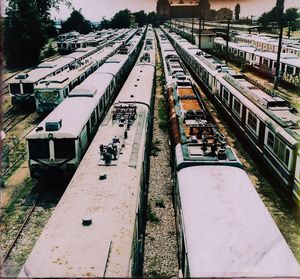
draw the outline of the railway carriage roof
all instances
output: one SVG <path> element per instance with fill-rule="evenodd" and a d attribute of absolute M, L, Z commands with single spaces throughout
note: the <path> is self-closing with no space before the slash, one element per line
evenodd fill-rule
<path fill-rule="evenodd" d="M 257 99 L 254 103 L 255 97 L 254 95 L 252 101 L 232 85 L 223 77 L 218 79 L 220 83 L 226 86 L 233 96 L 236 96 L 240 101 L 243 104 L 254 114 L 260 119 L 275 129 L 285 123 L 287 126 L 291 120 L 294 122 L 300 118 L 290 112 L 285 110 L 285 113 L 278 111 L 273 111 L 269 108 L 265 107 L 261 104 L 260 105 L 263 109 L 260 108 L 255 104 L 260 102 Z M 299 139 L 294 135 L 293 130 L 288 130 L 290 128 L 282 129 L 281 135 L 289 141 L 292 145 L 297 143 Z M 283 123 L 276 121 L 276 117 Z M 265 113 L 269 111 L 269 114 Z M 251 89 L 249 92 L 251 93 Z"/>
<path fill-rule="evenodd" d="M 179 171 L 178 178 L 184 228 L 186 237 L 186 248 L 188 257 L 190 274 L 191 277 L 258 277 L 287 276 L 300 276 L 299 266 L 288 246 L 245 172 L 238 168 L 222 166 L 201 166 L 199 167 L 190 167 Z"/>
<path fill-rule="evenodd" d="M 35 138 L 47 138 L 49 133 L 51 133 L 57 138 L 72 137 L 72 134 L 76 138 L 81 132 L 90 117 L 92 112 L 99 102 L 101 98 L 104 94 L 106 89 L 110 83 L 112 76 L 107 74 L 100 74 L 101 76 L 99 79 L 99 75 L 91 75 L 88 79 L 87 83 L 83 83 L 72 90 L 70 94 L 76 94 L 76 92 L 81 93 L 85 91 L 93 90 L 97 89 L 97 92 L 94 97 L 83 97 L 75 96 L 65 99 L 62 103 L 57 106 L 55 110 L 50 113 L 37 127 L 43 127 L 42 131 L 38 132 L 34 130 L 26 137 L 30 139 Z M 48 132 L 45 130 L 46 122 L 58 121 L 62 118 L 62 125 L 58 131 Z"/>
<path fill-rule="evenodd" d="M 28 77 L 24 79 L 21 80 L 17 78 L 18 75 L 11 80 L 10 83 L 28 83 L 30 82 L 35 83 L 37 82 L 46 76 L 51 74 L 52 73 L 53 73 L 60 68 L 65 66 L 72 62 L 75 59 L 73 59 L 69 57 L 62 57 L 50 62 L 44 62 L 38 65 L 38 67 L 28 72 L 27 71 Z"/>

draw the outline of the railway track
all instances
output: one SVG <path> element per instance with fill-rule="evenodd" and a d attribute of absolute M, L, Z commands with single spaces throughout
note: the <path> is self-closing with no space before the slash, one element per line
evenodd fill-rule
<path fill-rule="evenodd" d="M 10 205 L 2 209 L 1 216 L 1 228 L 2 234 L 0 235 L 1 243 L 1 249 L 3 252 L 1 261 L 2 265 L 2 276 L 12 277 L 16 277 L 42 231 L 48 220 L 51 216 L 63 193 L 69 182 L 69 179 L 61 178 L 54 178 L 55 181 L 43 180 L 42 181 L 30 180 L 29 184 L 24 186 L 28 191 L 22 195 L 17 195 L 17 203 L 13 215 L 10 215 Z"/>
<path fill-rule="evenodd" d="M 6 262 L 10 255 L 10 254 L 15 246 L 18 240 L 19 239 L 24 228 L 28 222 L 36 207 L 39 200 L 40 195 L 37 195 L 37 197 L 33 205 L 29 211 L 29 212 L 26 217 L 19 230 L 18 231 L 17 235 L 14 237 L 13 241 L 6 252 L 3 257 L 2 264 L 2 265 Z"/>

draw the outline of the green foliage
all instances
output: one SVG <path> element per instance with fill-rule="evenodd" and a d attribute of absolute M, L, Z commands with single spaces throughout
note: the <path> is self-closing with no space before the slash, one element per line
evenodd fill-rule
<path fill-rule="evenodd" d="M 113 28 L 129 28 L 130 26 L 130 18 L 131 14 L 129 10 L 127 9 L 119 11 L 115 14 L 110 23 L 110 27 Z"/>
<path fill-rule="evenodd" d="M 44 56 L 46 58 L 53 56 L 56 52 L 52 46 L 51 42 L 48 46 L 47 50 L 45 51 Z"/>
<path fill-rule="evenodd" d="M 284 0 L 277 0 L 276 2 L 276 6 L 270 11 L 262 14 L 262 16 L 258 19 L 258 23 L 261 24 L 264 29 L 266 29 L 268 26 L 269 28 L 270 23 L 275 22 L 278 24 L 282 22 L 284 26 L 288 26 L 284 23 L 285 14 L 284 13 Z"/>
<path fill-rule="evenodd" d="M 4 38 L 4 50 L 7 66 L 24 66 L 33 65 L 39 62 L 40 52 L 46 42 L 46 36 L 44 32 L 43 16 L 40 16 L 38 6 L 33 3 L 33 1 L 25 0 L 10 0 L 9 5 L 6 11 Z"/>
<path fill-rule="evenodd" d="M 161 208 L 165 208 L 165 204 L 163 198 L 157 198 L 155 201 L 155 206 Z"/>
<path fill-rule="evenodd" d="M 165 102 L 164 103 L 164 99 L 160 99 L 159 102 L 158 114 L 159 118 L 159 127 L 162 131 L 167 132 L 168 130 L 168 119 L 167 117 L 168 115 Z"/>
<path fill-rule="evenodd" d="M 80 10 L 76 10 L 74 8 L 70 16 L 66 21 L 62 22 L 61 26 L 62 26 L 61 32 L 64 33 L 72 31 L 76 31 L 83 34 L 86 34 L 92 31 L 92 25 L 90 21 L 86 20 L 82 14 L 81 13 L 81 8 Z"/>
<path fill-rule="evenodd" d="M 287 9 L 283 17 L 283 22 L 284 26 L 288 27 L 288 31 L 287 36 L 290 37 L 292 31 L 296 31 L 297 29 L 297 20 L 300 16 L 296 8 L 290 8 L 288 9 Z"/>
<path fill-rule="evenodd" d="M 239 17 L 241 10 L 239 2 L 235 7 L 235 11 L 234 9 L 235 13 L 235 20 L 237 20 L 238 22 L 239 18 Z"/>
<path fill-rule="evenodd" d="M 4 54 L 6 61 L 7 67 L 30 66 L 39 63 L 40 53 L 46 43 L 49 36 L 53 35 L 53 22 L 50 18 L 50 9 L 53 7 L 58 9 L 58 4 L 62 2 L 69 4 L 69 2 L 65 0 L 7 0 L 8 4 L 6 10 L 6 16 L 4 22 Z"/>
<path fill-rule="evenodd" d="M 157 156 L 159 151 L 161 150 L 159 146 L 161 142 L 159 141 L 161 140 L 156 139 L 153 143 L 152 141 L 151 156 L 157 157 L 155 156 Z"/>
<path fill-rule="evenodd" d="M 155 212 L 153 212 L 150 205 L 147 208 L 147 220 L 148 220 L 153 223 L 158 224 L 160 221 Z"/>
<path fill-rule="evenodd" d="M 119 11 L 119 12 L 115 14 L 111 20 L 109 20 L 104 17 L 103 16 L 102 20 L 98 26 L 97 29 L 102 30 L 102 29 L 115 28 L 126 28 L 130 27 L 131 22 L 130 19 L 131 17 L 131 12 L 127 9 L 125 10 Z M 132 14 L 135 18 L 135 22 L 137 23 L 139 27 L 141 27 L 147 24 L 151 24 L 155 27 L 157 27 L 160 23 L 159 18 L 155 12 L 151 12 L 147 14 L 142 10 L 140 11 Z"/>

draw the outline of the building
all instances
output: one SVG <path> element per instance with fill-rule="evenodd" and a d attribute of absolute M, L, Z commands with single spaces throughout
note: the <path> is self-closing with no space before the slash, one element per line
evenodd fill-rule
<path fill-rule="evenodd" d="M 186 1 L 182 0 L 158 0 L 157 5 L 157 14 L 161 17 L 165 19 L 172 18 L 186 18 L 197 17 L 208 18 L 208 17 L 210 13 L 210 5 L 208 1 L 209 0 L 190 0 Z"/>
<path fill-rule="evenodd" d="M 232 19 L 233 15 L 233 11 L 231 9 L 227 8 L 222 8 L 217 11 L 216 10 L 215 16 L 215 20 L 223 20 Z"/>

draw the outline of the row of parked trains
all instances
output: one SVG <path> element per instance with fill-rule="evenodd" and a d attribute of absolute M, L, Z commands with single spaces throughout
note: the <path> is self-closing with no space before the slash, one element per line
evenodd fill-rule
<path fill-rule="evenodd" d="M 267 75 L 267 76 L 274 77 L 276 73 L 277 57 L 277 53 L 272 52 L 258 49 L 248 44 L 242 43 L 229 42 L 229 46 L 228 49 L 230 54 L 234 57 L 242 59 L 249 65 L 260 72 Z M 300 89 L 300 57 L 292 53 L 286 52 L 281 54 L 280 63 L 280 75 L 283 81 Z M 224 51 L 226 50 L 226 41 L 222 38 L 215 38 L 214 43 L 216 47 L 218 47 Z"/>
<path fill-rule="evenodd" d="M 61 54 L 67 54 L 73 52 L 77 49 L 80 48 L 84 48 L 90 46 L 94 47 L 97 46 L 105 46 L 111 39 L 115 37 L 115 33 L 111 30 L 101 30 L 103 31 L 91 32 L 85 35 L 73 31 L 68 33 L 62 34 L 58 36 L 58 43 L 57 41 L 58 52 Z M 118 31 L 122 32 L 122 30 Z"/>
<path fill-rule="evenodd" d="M 106 60 L 95 72 L 90 75 L 79 85 L 74 88 L 68 93 L 68 97 L 62 102 L 27 136 L 30 172 L 33 177 L 37 177 L 51 171 L 64 170 L 74 171 L 79 164 L 87 148 L 98 128 L 100 121 L 102 120 L 129 72 L 139 52 L 142 42 L 143 33 L 139 33 L 131 38 L 127 43 L 125 48 L 120 49 L 117 53 Z"/>
<path fill-rule="evenodd" d="M 91 132 L 96 134 L 64 194 L 34 247 L 19 275 L 20 277 L 41 278 L 82 278 L 87 277 L 106 278 L 123 278 L 141 276 L 145 221 L 145 206 L 147 198 L 148 164 L 152 131 L 153 107 L 155 84 L 155 36 L 152 28 L 148 28 L 146 35 L 136 35 L 129 41 L 130 47 L 127 53 L 117 53 L 80 85 L 72 90 L 68 98 L 53 111 L 29 137 L 29 143 L 32 147 L 44 146 L 44 151 L 31 161 L 48 167 L 51 163 L 62 169 L 69 164 L 73 168 L 78 165 Z M 109 106 L 132 67 L 141 49 L 141 52 L 125 84 L 107 114 L 104 108 Z M 99 119 L 104 113 L 105 116 L 99 127 Z"/>
<path fill-rule="evenodd" d="M 207 92 L 212 98 L 222 109 L 232 122 L 245 137 L 261 159 L 265 161 L 266 165 L 271 169 L 278 179 L 293 196 L 298 204 L 300 200 L 300 138 L 299 115 L 296 109 L 291 107 L 289 103 L 281 98 L 271 96 L 259 88 L 244 76 L 233 71 L 223 62 L 208 54 L 200 50 L 194 45 L 174 33 L 170 33 L 170 30 L 164 30 L 170 34 L 169 37 L 175 48 L 181 56 L 184 61 L 191 67 L 191 70 L 200 83 L 205 87 Z"/>
<path fill-rule="evenodd" d="M 39 112 L 43 113 L 48 111 L 60 101 L 65 98 L 70 90 L 76 85 L 84 79 L 92 72 L 98 68 L 108 57 L 112 55 L 138 31 L 137 29 L 121 29 L 104 45 L 100 45 L 92 47 L 80 48 L 68 55 L 62 56 L 54 60 L 43 62 L 33 69 L 25 73 L 20 73 L 13 78 L 8 83 L 9 91 L 12 98 L 12 104 L 28 102 L 32 103 L 36 102 Z M 41 90 L 45 91 L 46 101 L 42 102 L 41 100 Z M 47 98 L 48 95 L 54 96 L 54 100 Z M 59 94 L 59 100 L 55 100 L 57 99 Z"/>
<path fill-rule="evenodd" d="M 123 50 L 108 59 L 103 65 L 69 93 L 69 97 L 57 106 L 28 137 L 30 170 L 36 176 L 59 171 L 66 172 L 77 169 L 71 181 L 18 276 L 31 278 L 66 277 L 120 277 L 141 276 L 145 227 L 150 144 L 152 136 L 153 96 L 155 85 L 155 36 L 152 28 L 148 28 L 146 35 L 135 35 L 128 43 L 127 53 Z M 166 97 L 168 108 L 174 178 L 174 195 L 176 214 L 180 269 L 183 277 L 285 277 L 300 276 L 299 266 L 283 237 L 259 197 L 232 148 L 227 143 L 208 111 L 182 61 L 162 29 L 156 31 L 163 61 L 166 84 Z M 142 46 L 141 52 L 130 74 L 129 72 Z M 120 85 L 126 82 L 118 95 Z M 175 38 L 176 34 L 170 33 L 170 38 Z"/>
<path fill-rule="evenodd" d="M 232 148 L 228 146 L 224 137 L 219 131 L 214 120 L 207 110 L 205 102 L 199 93 L 181 59 L 168 39 L 175 45 L 182 45 L 183 40 L 168 30 L 158 31 L 158 35 L 166 80 L 166 93 L 169 115 L 169 123 L 173 156 L 172 161 L 174 176 L 174 194 L 180 267 L 183 277 L 202 278 L 250 278 L 257 277 L 261 278 L 299 276 L 299 266 L 272 218 L 260 198 Z M 196 66 L 187 62 L 192 68 Z"/>

